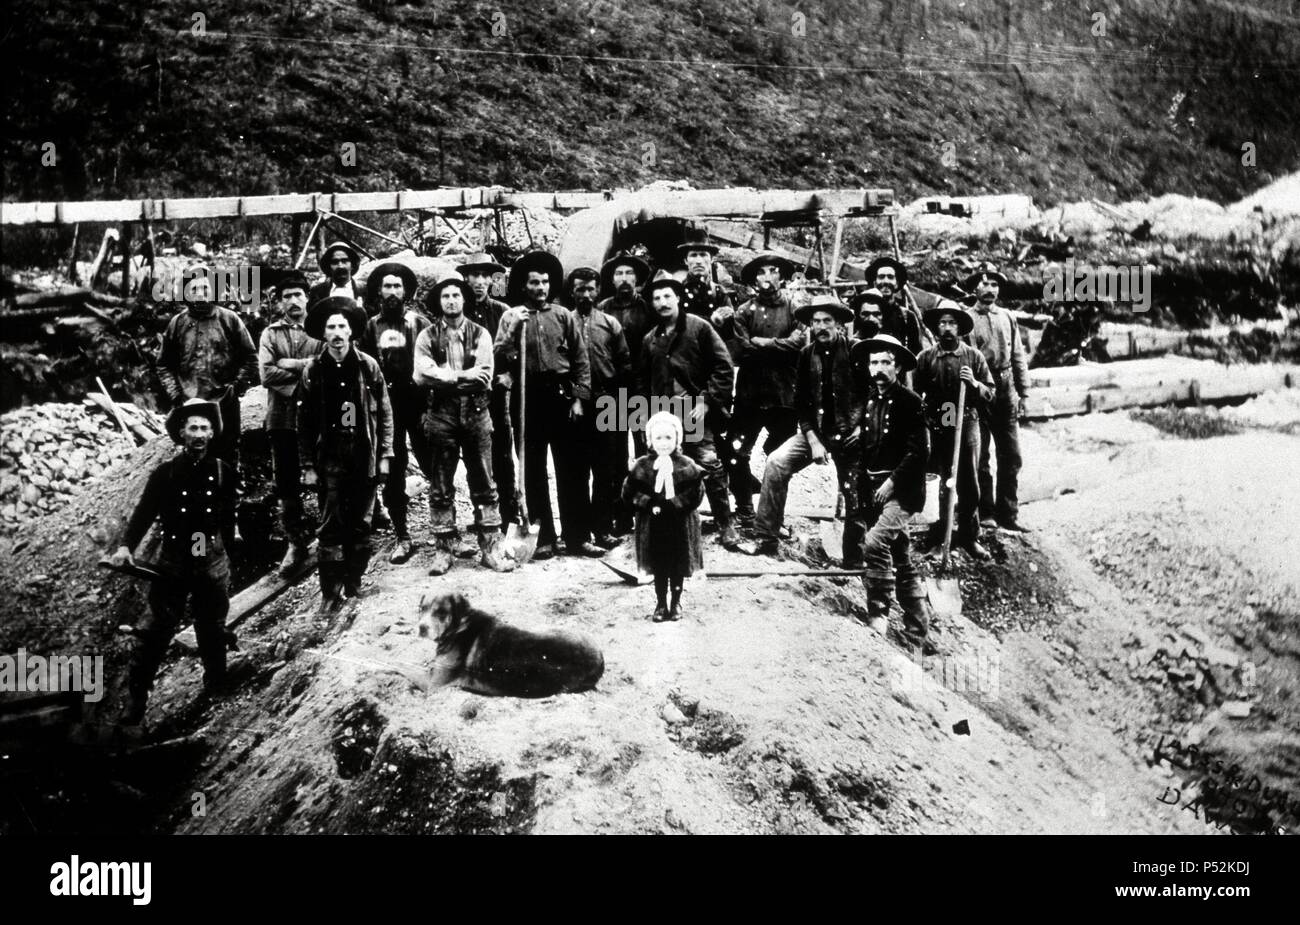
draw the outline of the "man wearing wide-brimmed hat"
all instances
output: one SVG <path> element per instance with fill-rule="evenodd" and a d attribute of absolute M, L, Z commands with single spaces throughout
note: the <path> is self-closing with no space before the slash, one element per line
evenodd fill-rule
<path fill-rule="evenodd" d="M 192 398 L 170 412 L 165 425 L 174 442 L 183 446 L 183 451 L 159 464 L 149 477 L 122 536 L 121 543 L 108 562 L 117 566 L 134 564 L 132 552 L 156 520 L 160 526 L 161 547 L 156 567 L 162 576 L 154 580 L 148 593 L 152 619 L 136 629 L 128 670 L 124 723 L 135 726 L 143 717 L 149 690 L 173 635 L 179 630 L 189 602 L 204 671 L 204 689 L 211 694 L 220 692 L 226 678 L 226 649 L 230 640 L 224 625 L 229 606 L 229 562 L 226 551 L 234 541 L 236 514 L 236 478 L 233 469 L 211 452 L 224 424 L 217 403 Z"/>
<path fill-rule="evenodd" d="M 428 574 L 437 576 L 446 573 L 452 565 L 453 545 L 457 532 L 455 512 L 455 472 L 463 457 L 482 563 L 497 568 L 492 546 L 500 536 L 501 521 L 492 468 L 492 425 L 489 406 L 494 371 L 493 340 L 485 328 L 465 316 L 464 309 L 475 296 L 469 284 L 459 276 L 441 279 L 428 294 L 427 305 L 438 308 L 439 316 L 420 336 L 415 347 L 414 381 L 428 389 L 428 405 L 422 422 L 432 450 L 432 471 L 429 490 L 433 547 Z"/>
<path fill-rule="evenodd" d="M 497 367 L 488 402 L 492 425 L 492 470 L 498 494 L 498 505 L 503 522 L 515 522 L 518 517 L 515 498 L 515 468 L 511 432 L 506 421 L 509 404 L 509 392 L 502 375 L 507 371 Z M 457 267 L 457 271 L 466 281 L 474 298 L 464 309 L 465 317 L 484 328 L 494 341 L 498 331 L 501 317 L 510 309 L 508 304 L 491 296 L 494 281 L 506 269 L 485 251 L 468 256 L 466 262 Z M 426 303 L 426 310 L 431 320 L 441 317 L 441 307 Z"/>
<path fill-rule="evenodd" d="M 732 398 L 734 369 L 730 355 L 720 336 L 707 321 L 680 310 L 681 302 L 687 293 L 684 285 L 662 270 L 647 286 L 646 296 L 657 316 L 657 324 L 644 336 L 637 373 L 637 392 L 651 401 L 668 402 L 683 424 L 685 438 L 681 451 L 705 470 L 705 489 L 722 546 L 732 550 L 740 549 L 740 538 L 732 521 L 726 471 L 716 451 L 716 434 L 725 428 Z"/>
<path fill-rule="evenodd" d="M 557 536 L 550 504 L 547 458 L 548 448 L 554 460 L 561 527 L 570 552 L 580 554 L 583 544 L 578 517 L 577 487 L 580 467 L 575 457 L 574 422 L 584 414 L 583 402 L 591 398 L 590 365 L 578 323 L 572 311 L 551 300 L 559 298 L 563 285 L 563 270 L 557 257 L 540 250 L 522 255 L 511 268 L 508 287 L 514 306 L 502 318 L 494 345 L 496 366 L 504 372 L 506 382 L 527 390 L 525 431 L 526 497 L 530 517 L 539 524 L 539 544 L 533 558 L 545 559 L 556 553 Z M 516 382 L 521 346 L 525 360 L 525 382 Z M 518 414 L 518 391 L 514 397 L 514 414 Z"/>
<path fill-rule="evenodd" d="M 308 294 L 308 303 L 309 307 L 318 301 L 331 297 L 342 297 L 360 300 L 363 294 L 354 277 L 360 266 L 361 257 L 357 250 L 349 243 L 338 241 L 328 245 L 319 255 L 318 266 L 326 279 L 314 285 Z"/>
<path fill-rule="evenodd" d="M 196 398 L 217 402 L 227 426 L 214 443 L 213 452 L 232 465 L 238 478 L 240 423 L 239 400 L 244 391 L 258 381 L 257 350 L 245 325 L 236 312 L 215 304 L 214 271 L 210 266 L 186 268 L 185 305 L 169 322 L 163 334 L 156 360 L 156 372 L 172 405 Z"/>
<path fill-rule="evenodd" d="M 315 304 L 308 312 L 306 332 L 324 341 L 325 349 L 305 367 L 298 423 L 306 483 L 317 484 L 321 520 L 317 535 L 322 602 L 319 615 L 332 617 L 341 609 L 344 597 L 357 597 L 371 554 L 371 520 L 377 487 L 387 476 L 393 454 L 393 415 L 382 370 L 377 361 L 354 345 L 365 333 L 367 318 L 360 306 L 350 298 L 330 297 Z"/>
<path fill-rule="evenodd" d="M 962 288 L 976 294 L 971 341 L 983 354 L 996 383 L 996 395 L 981 414 L 981 442 L 979 472 L 981 523 L 987 527 L 999 526 L 1012 532 L 1026 532 L 1018 520 L 1018 474 L 1022 464 L 1019 442 L 1018 419 L 1028 392 L 1027 358 L 1015 316 L 996 302 L 1006 279 L 992 264 L 984 264 L 965 281 Z M 994 448 L 997 464 L 996 493 L 990 462 L 990 444 Z"/>
<path fill-rule="evenodd" d="M 279 318 L 264 330 L 259 341 L 258 361 L 260 379 L 268 394 L 265 423 L 272 454 L 273 474 L 280 503 L 282 527 L 290 544 L 279 571 L 287 577 L 306 557 L 315 527 L 304 511 L 301 494 L 301 469 L 297 428 L 297 414 L 302 372 L 309 360 L 323 350 L 323 344 L 305 332 L 308 283 L 302 272 L 294 271 L 281 278 L 277 290 Z"/>
<path fill-rule="evenodd" d="M 945 532 L 950 486 L 955 485 L 957 493 L 954 532 L 956 542 L 978 560 L 988 559 L 988 553 L 979 542 L 979 487 L 977 477 L 979 449 L 979 410 L 994 398 L 994 381 L 981 352 L 962 340 L 973 329 L 973 318 L 954 300 L 942 299 L 923 314 L 924 322 L 937 337 L 939 342 L 920 353 L 914 377 L 915 390 L 922 398 L 931 435 L 930 469 L 942 474 L 952 467 L 955 440 L 960 431 L 961 450 L 957 473 L 947 472 L 940 495 L 940 521 L 933 526 L 931 539 L 941 539 Z M 956 420 L 961 382 L 967 383 L 962 420 Z"/>
<path fill-rule="evenodd" d="M 626 406 L 633 375 L 629 350 L 620 322 L 596 307 L 600 274 L 592 267 L 577 267 L 568 274 L 565 287 L 566 301 L 574 312 L 587 350 L 591 374 L 591 397 L 575 427 L 578 450 L 574 455 L 580 474 L 574 479 L 580 526 L 574 539 L 583 539 L 580 551 L 589 556 L 599 556 L 617 544 L 614 534 L 616 517 L 623 507 L 621 492 L 629 460 L 626 430 L 621 428 L 615 409 Z"/>
<path fill-rule="evenodd" d="M 390 515 L 396 541 L 389 560 L 394 563 L 405 562 L 413 552 L 407 525 L 406 477 L 409 460 L 408 439 L 418 467 L 427 479 L 431 474 L 430 450 L 422 423 L 426 402 L 426 390 L 413 380 L 415 345 L 420 335 L 431 323 L 411 305 L 418 284 L 415 272 L 400 262 L 387 262 L 373 269 L 367 281 L 367 302 L 378 307 L 378 313 L 369 319 L 359 348 L 379 362 L 387 387 L 393 415 L 393 458 L 382 492 L 383 503 Z"/>
<path fill-rule="evenodd" d="M 860 567 L 862 535 L 857 502 L 861 416 L 863 412 L 863 394 L 850 360 L 851 341 L 843 326 L 851 322 L 854 314 L 832 294 L 820 294 L 794 312 L 797 320 L 811 329 L 811 341 L 798 355 L 794 388 L 794 403 L 797 416 L 797 431 L 767 457 L 755 525 L 759 554 L 776 554 L 790 478 L 810 464 L 834 463 L 840 490 L 845 498 L 845 524 L 842 550 L 845 568 Z"/>
<path fill-rule="evenodd" d="M 906 296 L 908 277 L 907 267 L 892 256 L 881 256 L 872 261 L 866 270 L 866 279 L 883 297 L 880 330 L 896 338 L 915 355 L 925 346 L 926 337 L 919 318 L 909 305 Z"/>
<path fill-rule="evenodd" d="M 903 639 L 929 655 L 935 650 L 928 638 L 929 610 L 927 595 L 911 556 L 907 522 L 924 504 L 924 485 L 929 446 L 921 398 L 900 383 L 900 374 L 915 368 L 915 355 L 891 335 L 880 334 L 853 344 L 849 354 L 859 380 L 869 382 L 862 421 L 859 514 L 864 532 L 862 544 L 863 580 L 868 599 L 868 623 L 883 630 L 896 590 L 904 621 Z"/>
<path fill-rule="evenodd" d="M 797 427 L 794 396 L 795 374 L 800 352 L 807 343 L 807 329 L 796 319 L 794 306 L 781 285 L 793 275 L 794 264 L 782 255 L 766 251 L 752 258 L 742 269 L 741 281 L 755 291 L 754 297 L 736 309 L 733 321 L 735 348 L 732 353 L 736 366 L 735 408 L 729 424 L 724 455 L 737 519 L 742 526 L 749 526 L 754 520 L 753 496 L 761 486 L 750 470 L 751 453 L 761 431 L 766 431 L 764 454 L 769 454 L 793 435 Z"/>
<path fill-rule="evenodd" d="M 642 296 L 643 288 L 650 278 L 651 266 L 642 258 L 626 252 L 620 252 L 605 262 L 601 267 L 602 293 L 606 296 L 597 305 L 598 309 L 617 320 L 622 326 L 629 353 L 630 364 L 634 371 L 637 367 L 644 334 L 656 323 L 654 315 Z M 624 443 L 630 430 L 634 456 L 643 456 L 647 449 L 643 431 L 638 428 L 623 429 Z M 630 510 L 621 508 L 616 518 L 616 529 L 620 535 L 631 531 L 633 525 Z"/>
<path fill-rule="evenodd" d="M 715 281 L 714 260 L 720 249 L 709 241 L 705 230 L 692 227 L 687 229 L 684 240 L 676 249 L 676 256 L 686 268 L 685 293 L 681 308 L 685 313 L 708 320 L 723 337 L 725 343 L 728 337 L 733 309 L 731 299 Z"/>

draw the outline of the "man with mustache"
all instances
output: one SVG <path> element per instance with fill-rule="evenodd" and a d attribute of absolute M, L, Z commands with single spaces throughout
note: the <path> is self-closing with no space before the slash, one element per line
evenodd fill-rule
<path fill-rule="evenodd" d="M 925 336 L 920 320 L 908 304 L 904 288 L 908 282 L 907 267 L 893 257 L 883 256 L 873 261 L 866 270 L 866 279 L 881 295 L 881 311 L 880 331 L 894 337 L 915 355 L 923 348 Z"/>
<path fill-rule="evenodd" d="M 409 460 L 407 444 L 408 434 L 417 465 L 426 478 L 431 478 L 431 451 L 422 422 L 426 401 L 426 390 L 413 379 L 415 343 L 430 323 L 427 317 L 411 308 L 409 303 L 417 288 L 417 278 L 410 268 L 398 262 L 388 262 L 374 268 L 366 283 L 368 304 L 380 306 L 378 313 L 369 319 L 360 347 L 363 351 L 378 360 L 384 376 L 392 409 L 394 431 L 393 458 L 381 493 L 397 540 L 388 560 L 395 564 L 406 562 L 413 550 L 407 526 L 408 500 L 406 493 L 406 476 Z"/>
<path fill-rule="evenodd" d="M 492 466 L 501 518 L 504 523 L 518 522 L 515 498 L 515 469 L 510 429 L 506 421 L 509 404 L 509 371 L 496 367 L 494 381 L 490 390 L 489 407 L 492 425 Z M 493 281 L 497 275 L 505 272 L 505 267 L 498 263 L 486 251 L 471 255 L 457 270 L 469 285 L 473 298 L 464 308 L 464 317 L 485 329 L 490 337 L 496 339 L 501 317 L 510 309 L 507 304 L 491 296 Z M 426 309 L 430 318 L 436 320 L 441 314 L 440 306 L 427 304 Z"/>
<path fill-rule="evenodd" d="M 584 554 L 578 485 L 580 477 L 574 437 L 575 426 L 584 413 L 583 402 L 591 398 L 591 376 L 586 347 L 577 320 L 570 310 L 550 300 L 563 292 L 563 271 L 558 259 L 543 251 L 533 251 L 521 256 L 511 269 L 508 289 L 515 306 L 502 317 L 494 347 L 496 364 L 503 370 L 517 370 L 521 344 L 525 360 L 525 382 L 514 385 L 526 390 L 525 455 L 527 508 L 532 519 L 540 525 L 535 559 L 546 559 L 556 554 L 557 537 L 550 502 L 547 457 L 548 449 L 554 460 L 559 513 L 566 546 L 571 554 Z"/>
<path fill-rule="evenodd" d="M 235 312 L 214 303 L 214 273 L 211 267 L 200 265 L 186 269 L 185 307 L 172 318 L 164 332 L 156 360 L 157 375 L 168 397 L 175 406 L 195 398 L 217 402 L 226 427 L 215 440 L 213 452 L 231 465 L 234 479 L 239 478 L 240 395 L 257 380 L 257 350 L 243 322 Z"/>
<path fill-rule="evenodd" d="M 265 423 L 272 454 L 273 474 L 281 508 L 281 524 L 290 546 L 279 568 L 280 574 L 287 576 L 306 558 L 314 527 L 305 514 L 301 494 L 301 473 L 297 429 L 297 413 L 302 371 L 309 360 L 323 349 L 321 342 L 306 334 L 304 327 L 309 286 L 306 277 L 295 270 L 281 279 L 277 291 L 279 319 L 268 326 L 261 335 L 258 352 L 259 377 L 268 394 Z"/>
<path fill-rule="evenodd" d="M 792 476 L 813 463 L 820 465 L 833 461 L 846 504 L 842 554 L 845 568 L 860 567 L 862 529 L 858 514 L 857 494 L 863 394 L 850 359 L 851 340 L 841 326 L 853 320 L 853 313 L 833 295 L 823 293 L 795 311 L 795 318 L 811 328 L 811 342 L 799 352 L 794 385 L 794 399 L 798 430 L 767 457 L 755 527 L 758 542 L 755 554 L 776 555 L 789 482 Z"/>
<path fill-rule="evenodd" d="M 736 502 L 735 513 L 739 524 L 749 527 L 754 521 L 753 495 L 760 487 L 750 468 L 751 453 L 761 430 L 766 430 L 764 454 L 770 454 L 794 434 L 797 424 L 795 409 L 795 376 L 801 350 L 807 343 L 807 330 L 796 318 L 791 300 L 780 286 L 794 274 L 794 263 L 777 254 L 767 251 L 750 260 L 742 270 L 741 281 L 756 291 L 754 297 L 735 310 L 733 324 L 735 347 L 732 353 L 736 366 L 735 409 L 728 427 L 726 462 L 729 483 Z"/>
<path fill-rule="evenodd" d="M 602 292 L 607 295 L 595 307 L 618 321 L 622 327 L 629 354 L 629 361 L 633 370 L 638 368 L 640 348 L 645 334 L 655 323 L 655 316 L 640 294 L 650 276 L 650 265 L 640 258 L 622 251 L 604 263 L 601 268 Z M 644 433 L 640 428 L 631 427 L 622 430 L 624 447 L 630 430 L 634 456 L 639 458 L 647 452 Z M 616 534 L 622 535 L 632 531 L 633 521 L 631 512 L 620 504 L 620 509 L 616 517 Z"/>
<path fill-rule="evenodd" d="M 204 690 L 208 695 L 222 692 L 226 679 L 226 648 L 233 640 L 224 626 L 229 607 L 229 561 L 226 553 L 235 540 L 236 482 L 234 471 L 211 451 L 223 425 L 219 407 L 211 401 L 190 399 L 169 414 L 166 424 L 169 435 L 183 451 L 159 464 L 149 477 L 114 554 L 107 561 L 117 567 L 135 564 L 132 552 L 156 520 L 160 523 L 161 545 L 157 569 L 163 576 L 154 580 L 148 594 L 152 618 L 137 628 L 129 660 L 123 723 L 136 726 L 143 717 L 150 688 L 172 638 L 179 629 L 189 603 L 204 671 Z"/>
<path fill-rule="evenodd" d="M 500 564 L 494 559 L 493 544 L 500 534 L 501 521 L 492 474 L 492 425 L 489 408 L 493 369 L 493 340 L 485 328 L 465 316 L 465 308 L 475 297 L 471 285 L 458 276 L 439 281 L 427 296 L 427 305 L 439 308 L 439 318 L 421 333 L 415 345 L 414 381 L 430 390 L 424 425 L 433 454 L 429 493 L 433 547 L 429 575 L 444 575 L 452 566 L 453 540 L 457 532 L 455 514 L 455 475 L 458 464 L 463 456 L 482 564 L 495 568 Z"/>
<path fill-rule="evenodd" d="M 1006 279 L 992 264 L 987 264 L 963 282 L 962 289 L 976 295 L 971 342 L 983 353 L 996 384 L 996 396 L 982 411 L 980 427 L 981 444 L 979 465 L 980 521 L 984 527 L 998 527 L 1013 532 L 1028 532 L 1018 521 L 1018 474 L 1022 464 L 1019 442 L 1018 419 L 1027 397 L 1028 379 L 1026 354 L 1015 317 L 996 302 Z M 990 443 L 995 448 L 997 464 L 996 494 L 990 463 Z"/>
<path fill-rule="evenodd" d="M 643 338 L 637 377 L 637 393 L 651 399 L 657 396 L 689 407 L 683 429 L 686 435 L 680 451 L 704 469 L 705 489 L 722 546 L 730 550 L 740 549 L 740 540 L 731 516 L 726 472 L 715 448 L 717 423 L 724 417 L 732 398 L 734 370 L 730 354 L 720 336 L 707 321 L 680 310 L 687 288 L 669 274 L 661 272 L 649 284 L 646 295 L 659 321 Z"/>
<path fill-rule="evenodd" d="M 335 296 L 359 300 L 363 294 L 354 277 L 360 265 L 360 255 L 351 245 L 340 241 L 328 245 L 318 258 L 318 267 L 327 278 L 314 285 L 308 294 L 308 308 L 323 299 Z"/>
<path fill-rule="evenodd" d="M 593 267 L 579 267 L 570 272 L 565 286 L 569 304 L 574 311 L 587 351 L 591 374 L 592 396 L 576 428 L 578 475 L 575 482 L 581 527 L 577 538 L 587 537 L 580 550 L 586 555 L 599 556 L 617 544 L 614 534 L 616 516 L 622 508 L 621 489 L 628 470 L 627 430 L 618 428 L 617 415 L 597 414 L 601 400 L 618 408 L 618 392 L 628 388 L 632 377 L 629 350 L 619 321 L 595 307 L 600 275 Z"/>
<path fill-rule="evenodd" d="M 676 252 L 686 269 L 685 294 L 681 307 L 682 312 L 710 321 L 726 343 L 732 335 L 732 323 L 734 311 L 730 297 L 714 280 L 714 259 L 720 249 L 708 241 L 707 233 L 692 228 L 687 230 L 685 241 L 677 247 Z"/>
<path fill-rule="evenodd" d="M 957 490 L 954 541 L 978 560 L 988 560 L 989 554 L 979 542 L 979 487 L 977 477 L 979 446 L 979 409 L 994 398 L 994 381 L 982 353 L 961 339 L 973 329 L 973 319 L 958 303 L 949 299 L 942 299 L 924 314 L 924 322 L 938 336 L 938 343 L 924 350 L 918 358 L 914 381 L 916 392 L 922 397 L 931 434 L 931 467 L 942 474 L 952 465 L 955 439 L 959 439 L 961 448 L 957 473 L 949 472 L 940 495 L 940 519 L 932 529 L 932 537 L 941 541 L 946 527 L 950 484 Z M 967 383 L 964 411 L 960 422 L 956 418 L 961 381 Z"/>
<path fill-rule="evenodd" d="M 915 356 L 895 338 L 885 333 L 853 344 L 849 356 L 860 379 L 869 383 L 862 421 L 860 483 L 858 493 L 862 538 L 863 582 L 867 592 L 869 625 L 884 629 L 896 589 L 904 620 L 903 641 L 920 648 L 924 655 L 938 651 L 928 638 L 929 608 L 926 592 L 911 557 L 907 525 L 912 515 L 923 507 L 925 470 L 929 449 L 921 398 L 901 384 L 899 375 L 915 367 Z"/>
<path fill-rule="evenodd" d="M 319 573 L 322 601 L 318 616 L 333 617 L 342 607 L 344 597 L 359 597 L 362 580 L 371 555 L 371 521 L 377 485 L 386 479 L 393 455 L 393 418 L 385 379 L 377 361 L 354 346 L 368 325 L 364 311 L 351 299 L 332 297 L 315 304 L 308 312 L 306 333 L 324 340 L 325 350 L 304 367 L 299 429 L 305 484 L 317 486 L 320 509 L 318 536 Z"/>

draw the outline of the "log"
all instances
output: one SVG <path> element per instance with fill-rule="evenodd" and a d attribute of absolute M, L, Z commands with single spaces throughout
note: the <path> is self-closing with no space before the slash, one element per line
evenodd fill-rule
<path fill-rule="evenodd" d="M 281 577 L 277 571 L 273 571 L 234 596 L 231 600 L 226 622 L 226 629 L 234 629 L 260 609 L 313 572 L 318 562 L 314 550 L 288 578 Z M 175 641 L 189 651 L 197 651 L 197 641 L 193 628 L 189 626 L 175 637 Z"/>
<path fill-rule="evenodd" d="M 156 438 L 158 434 L 115 406 L 114 402 L 104 394 L 96 392 L 87 393 L 87 399 L 106 412 L 118 419 L 125 429 L 129 433 L 141 443 L 146 443 Z"/>

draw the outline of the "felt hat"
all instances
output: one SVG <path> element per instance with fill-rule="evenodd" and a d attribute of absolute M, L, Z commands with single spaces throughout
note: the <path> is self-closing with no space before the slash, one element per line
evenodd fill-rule
<path fill-rule="evenodd" d="M 620 266 L 629 266 L 633 268 L 635 275 L 635 287 L 642 287 L 649 278 L 651 269 L 648 263 L 641 258 L 622 251 L 603 263 L 600 272 L 602 293 L 614 293 L 613 272 Z"/>
<path fill-rule="evenodd" d="M 483 273 L 489 275 L 504 272 L 506 268 L 494 260 L 486 251 L 469 255 L 466 261 L 457 267 L 457 272 L 463 276 L 467 276 L 472 273 Z"/>
<path fill-rule="evenodd" d="M 437 319 L 442 316 L 441 299 L 442 292 L 449 287 L 455 286 L 462 292 L 465 308 L 474 304 L 475 297 L 472 289 L 466 280 L 459 276 L 447 276 L 437 282 L 426 294 L 424 302 L 427 316 Z"/>
<path fill-rule="evenodd" d="M 962 284 L 962 288 L 969 292 L 974 293 L 978 285 L 986 276 L 998 283 L 999 287 L 1004 287 L 1008 279 L 991 263 L 986 262 L 980 265 Z"/>
<path fill-rule="evenodd" d="M 868 266 L 865 272 L 865 277 L 868 283 L 875 285 L 877 271 L 881 268 L 888 266 L 894 269 L 897 280 L 897 285 L 899 289 L 908 283 L 908 274 L 906 266 L 892 256 L 881 256 L 872 261 Z"/>
<path fill-rule="evenodd" d="M 334 314 L 343 314 L 348 321 L 352 330 L 352 337 L 354 341 L 360 338 L 365 332 L 368 319 L 363 309 L 353 299 L 337 296 L 319 300 L 309 308 L 304 328 L 308 335 L 319 340 L 324 340 L 327 320 Z"/>
<path fill-rule="evenodd" d="M 778 266 L 781 280 L 788 280 L 793 274 L 795 267 L 792 261 L 775 252 L 767 251 L 759 254 L 744 265 L 741 272 L 741 281 L 748 286 L 753 287 L 757 285 L 756 276 L 759 269 L 765 266 Z"/>
<path fill-rule="evenodd" d="M 645 287 L 643 297 L 646 302 L 651 302 L 655 290 L 665 287 L 672 288 L 677 294 L 680 299 L 684 299 L 687 293 L 684 284 L 673 275 L 661 269 Z"/>
<path fill-rule="evenodd" d="M 399 262 L 392 261 L 383 263 L 371 270 L 366 282 L 366 299 L 368 303 L 377 304 L 380 297 L 380 288 L 385 277 L 395 275 L 401 279 L 404 289 L 403 300 L 409 300 L 414 296 L 418 286 L 418 282 L 415 272 L 409 267 Z"/>
<path fill-rule="evenodd" d="M 676 247 L 677 258 L 684 260 L 690 250 L 703 250 L 714 256 L 720 251 L 717 246 L 709 242 L 707 232 L 701 229 L 691 227 L 686 230 L 684 241 Z"/>
<path fill-rule="evenodd" d="M 300 289 L 305 295 L 309 293 L 311 286 L 305 274 L 297 270 L 291 270 L 281 275 L 276 285 L 276 292 L 281 295 L 288 289 Z"/>
<path fill-rule="evenodd" d="M 865 367 L 871 353 L 887 350 L 893 353 L 900 371 L 906 371 L 916 368 L 916 357 L 912 352 L 893 336 L 885 334 L 877 334 L 876 336 L 856 342 L 851 349 L 850 354 L 855 366 L 859 364 Z"/>
<path fill-rule="evenodd" d="M 318 267 L 324 275 L 329 276 L 328 262 L 332 252 L 341 251 L 347 255 L 352 265 L 352 271 L 354 275 L 359 267 L 361 259 L 359 254 L 353 246 L 345 242 L 339 241 L 330 244 L 320 253 L 318 260 Z"/>
<path fill-rule="evenodd" d="M 214 439 L 220 436 L 222 428 L 222 420 L 219 405 L 211 401 L 194 398 L 173 409 L 167 416 L 165 424 L 167 431 L 175 443 L 180 444 L 182 440 L 181 432 L 187 420 L 193 416 L 201 416 L 207 418 L 212 426 Z"/>
<path fill-rule="evenodd" d="M 946 314 L 951 314 L 956 317 L 958 324 L 958 336 L 964 336 L 972 331 L 975 323 L 969 313 L 956 301 L 943 297 L 936 305 L 923 313 L 923 321 L 929 329 L 937 334 L 939 319 Z"/>
<path fill-rule="evenodd" d="M 844 324 L 853 320 L 854 312 L 834 295 L 826 293 L 821 293 L 814 296 L 808 304 L 797 307 L 793 313 L 795 320 L 806 325 L 810 323 L 815 312 L 821 311 L 830 313 L 838 323 Z"/>
<path fill-rule="evenodd" d="M 855 293 L 850 299 L 848 304 L 851 311 L 856 315 L 862 304 L 869 302 L 874 304 L 883 306 L 887 301 L 884 295 L 878 290 L 874 288 L 871 288 Z"/>
<path fill-rule="evenodd" d="M 564 279 L 562 264 L 556 256 L 543 250 L 534 250 L 526 253 L 516 260 L 509 271 L 508 286 L 509 301 L 513 304 L 519 304 L 525 300 L 525 283 L 530 272 L 541 272 L 548 276 L 550 283 L 547 301 L 555 300 L 562 291 Z"/>

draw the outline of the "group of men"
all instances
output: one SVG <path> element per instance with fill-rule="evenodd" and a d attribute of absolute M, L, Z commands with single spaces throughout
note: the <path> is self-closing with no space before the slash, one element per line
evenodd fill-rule
<path fill-rule="evenodd" d="M 390 520 L 395 539 L 389 560 L 405 563 L 415 551 L 408 527 L 406 477 L 411 458 L 430 484 L 430 575 L 445 574 L 456 555 L 476 555 L 491 568 L 500 532 L 526 517 L 540 526 L 536 557 L 603 554 L 631 529 L 633 517 L 619 499 L 630 456 L 646 451 L 637 421 L 598 409 L 627 406 L 630 395 L 680 410 L 687 438 L 681 450 L 701 466 L 718 541 L 729 550 L 743 549 L 739 529 L 754 528 L 754 553 L 776 552 L 789 478 L 809 463 L 835 462 L 846 513 L 844 563 L 864 569 L 872 619 L 888 613 L 896 578 L 909 639 L 925 640 L 924 596 L 908 551 L 905 521 L 922 505 L 926 460 L 943 459 L 957 439 L 963 448 L 958 485 L 958 541 L 980 557 L 980 518 L 1016 530 L 1017 408 L 1026 391 L 1025 361 L 1013 315 L 995 305 L 1002 276 L 990 267 L 967 283 L 976 301 L 973 313 L 949 299 L 924 314 L 939 343 L 922 350 L 926 332 L 905 296 L 906 267 L 889 257 L 867 268 L 868 288 L 844 304 L 831 294 L 798 300 L 788 284 L 798 269 L 781 254 L 763 252 L 744 265 L 740 278 L 753 295 L 737 307 L 715 277 L 716 246 L 693 234 L 676 249 L 677 267 L 653 271 L 646 259 L 626 252 L 565 274 L 557 258 L 543 251 L 528 252 L 507 269 L 486 254 L 473 255 L 415 305 L 417 278 L 399 261 L 376 266 L 363 287 L 355 281 L 361 258 L 347 243 L 332 244 L 320 255 L 321 283 L 294 272 L 280 279 L 276 298 L 280 317 L 263 331 L 256 349 L 239 316 L 213 303 L 206 276 L 196 273 L 156 358 L 159 377 L 174 406 L 167 427 L 184 451 L 154 472 L 114 558 L 124 565 L 154 519 L 161 523 L 165 543 L 151 601 L 154 617 L 140 628 L 130 673 L 131 712 L 139 713 L 165 647 L 192 596 L 206 683 L 218 689 L 224 681 L 230 543 L 235 542 L 241 393 L 257 381 L 267 387 L 266 425 L 288 551 L 280 569 L 288 575 L 303 564 L 315 536 L 323 613 L 333 615 L 361 591 L 377 518 Z M 464 461 L 476 538 L 458 543 L 453 475 Z M 959 435 L 949 410 L 961 381 L 969 387 Z M 751 452 L 764 433 L 767 464 L 761 481 L 751 475 Z M 316 487 L 319 518 L 307 517 L 301 491 Z M 986 473 L 990 443 L 999 462 L 996 494 Z M 548 451 L 556 478 L 559 524 L 550 504 Z M 506 302 L 492 298 L 494 279 L 508 272 Z"/>

